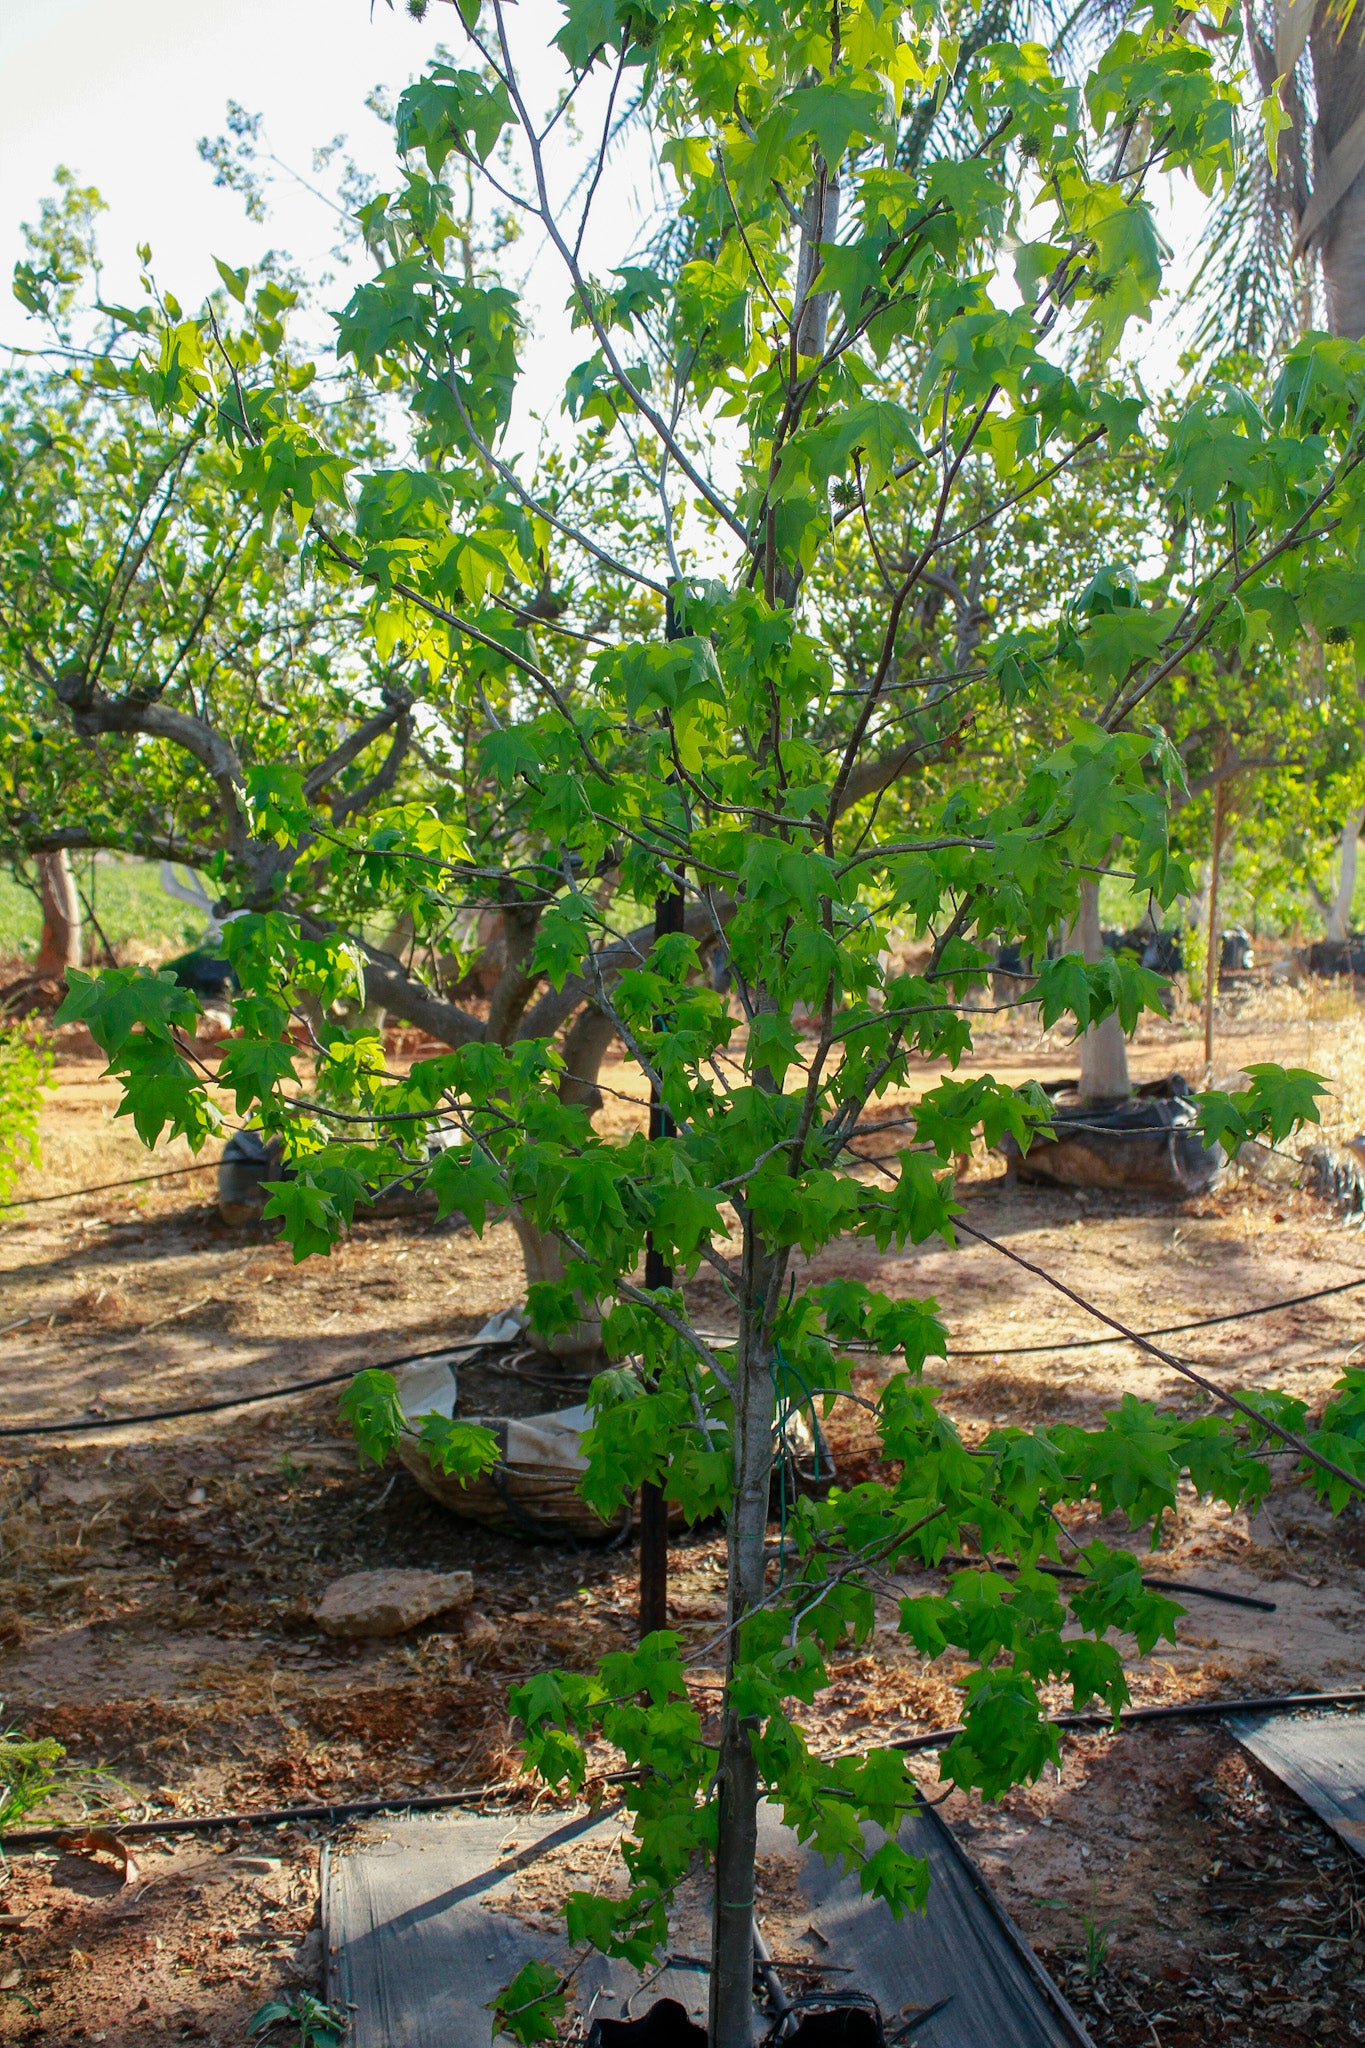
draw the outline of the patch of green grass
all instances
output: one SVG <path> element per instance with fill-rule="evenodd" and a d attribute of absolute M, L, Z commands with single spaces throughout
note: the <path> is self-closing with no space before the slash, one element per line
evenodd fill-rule
<path fill-rule="evenodd" d="M 168 896 L 160 886 L 156 863 L 103 855 L 93 862 L 86 855 L 73 858 L 74 871 L 84 903 L 92 901 L 97 923 L 121 960 L 145 961 L 169 958 L 198 942 L 204 924 L 191 907 Z M 38 898 L 8 871 L 0 871 L 0 955 L 33 957 L 42 927 Z M 86 963 L 96 964 L 101 958 L 98 937 L 86 923 Z"/>

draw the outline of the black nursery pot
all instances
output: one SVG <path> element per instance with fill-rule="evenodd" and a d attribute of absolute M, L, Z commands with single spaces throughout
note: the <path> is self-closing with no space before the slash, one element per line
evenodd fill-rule
<path fill-rule="evenodd" d="M 1342 977 L 1365 978 L 1365 934 L 1352 934 L 1346 941 L 1323 940 L 1311 942 L 1303 956 L 1309 972 L 1324 977 Z"/>
<path fill-rule="evenodd" d="M 841 1995 L 820 1994 L 806 2001 L 796 2000 L 790 2012 L 775 2023 L 768 2036 L 766 2048 L 886 2048 L 886 2038 L 880 2010 L 872 1998 L 855 1992 Z"/>
<path fill-rule="evenodd" d="M 683 2005 L 676 2000 L 667 1998 L 657 2001 L 641 2018 L 621 2020 L 603 2017 L 594 2020 L 587 2036 L 587 2048 L 707 2048 L 707 2031 L 691 2019 Z"/>
<path fill-rule="evenodd" d="M 1053 1138 L 1035 1138 L 1026 1156 L 1009 1133 L 1000 1144 L 1018 1182 L 1028 1185 L 1085 1187 L 1152 1192 L 1182 1197 L 1204 1193 L 1213 1186 L 1226 1160 L 1221 1146 L 1205 1147 L 1197 1123 L 1197 1107 L 1182 1076 L 1176 1075 L 1140 1086 L 1127 1098 L 1112 1104 L 1079 1103 L 1076 1082 L 1047 1083 L 1046 1090 L 1053 1102 Z"/>
<path fill-rule="evenodd" d="M 886 2048 L 886 2038 L 879 2008 L 874 2000 L 854 1992 L 795 2001 L 787 2012 L 774 2023 L 763 2048 Z M 640 2019 L 618 2020 L 605 2017 L 595 2020 L 587 2036 L 586 2048 L 707 2048 L 707 2031 L 691 2019 L 678 2000 L 661 1999 Z"/>

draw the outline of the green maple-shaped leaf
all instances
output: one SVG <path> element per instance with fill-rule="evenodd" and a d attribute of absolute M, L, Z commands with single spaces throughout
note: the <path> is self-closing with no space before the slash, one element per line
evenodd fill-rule
<path fill-rule="evenodd" d="M 505 2034 L 527 2048 L 538 2042 L 556 2039 L 557 2023 L 566 2010 L 565 1988 L 558 1972 L 549 1965 L 533 1961 L 526 1964 L 486 2007 L 492 2014 L 495 2034 Z"/>

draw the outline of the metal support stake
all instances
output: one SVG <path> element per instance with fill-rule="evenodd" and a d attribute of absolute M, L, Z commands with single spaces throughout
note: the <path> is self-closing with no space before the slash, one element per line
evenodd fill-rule
<path fill-rule="evenodd" d="M 640 1503 L 639 1629 L 641 1637 L 667 1626 L 668 1559 L 667 1506 L 662 1487 L 646 1482 L 641 1486 Z M 679 873 L 676 888 L 656 897 L 654 928 L 655 939 L 683 930 L 684 898 Z M 645 1261 L 645 1287 L 653 1291 L 672 1288 L 673 1270 L 647 1237 Z M 649 1134 L 651 1140 L 672 1135 L 673 1125 L 654 1082 L 650 1083 Z M 666 605 L 666 637 L 670 640 L 679 636 L 671 593 Z"/>

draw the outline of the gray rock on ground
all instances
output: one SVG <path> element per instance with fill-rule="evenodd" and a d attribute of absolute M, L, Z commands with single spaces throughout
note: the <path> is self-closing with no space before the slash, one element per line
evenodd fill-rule
<path fill-rule="evenodd" d="M 324 1632 L 334 1637 L 379 1638 L 400 1635 L 429 1619 L 469 1605 L 473 1595 L 472 1575 L 467 1571 L 438 1572 L 413 1569 L 381 1569 L 350 1574 L 328 1586 L 315 1607 L 315 1619 Z"/>

